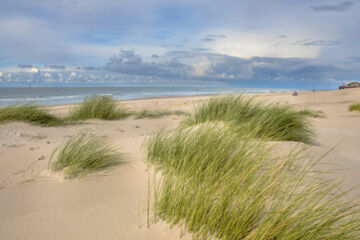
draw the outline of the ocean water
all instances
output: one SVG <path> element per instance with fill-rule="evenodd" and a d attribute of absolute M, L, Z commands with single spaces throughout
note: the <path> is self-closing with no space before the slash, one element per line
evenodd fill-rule
<path fill-rule="evenodd" d="M 24 104 L 31 103 L 43 105 L 58 105 L 63 104 L 78 103 L 82 102 L 85 97 L 95 95 L 93 94 L 111 96 L 117 100 L 133 99 L 159 97 L 176 96 L 189 96 L 215 94 L 246 93 L 254 93 L 276 91 L 284 91 L 284 89 L 243 88 L 226 88 L 204 87 L 139 87 L 136 86 L 132 87 L 51 87 L 29 88 L 0 88 L 0 106 L 6 106 L 14 104 Z"/>

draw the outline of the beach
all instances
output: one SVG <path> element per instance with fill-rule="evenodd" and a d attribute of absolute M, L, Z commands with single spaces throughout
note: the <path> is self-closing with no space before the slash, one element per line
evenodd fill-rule
<path fill-rule="evenodd" d="M 0 125 L 0 239 L 155 239 L 179 239 L 182 231 L 177 225 L 173 226 L 161 221 L 147 227 L 147 192 L 149 180 L 152 176 L 153 169 L 149 168 L 145 162 L 144 143 L 148 136 L 160 129 L 175 129 L 185 117 L 184 115 L 168 115 L 158 118 L 135 119 L 131 117 L 119 120 L 88 120 L 78 124 L 55 127 L 42 127 L 21 122 L 11 122 Z M 257 99 L 267 102 L 286 103 L 293 105 L 300 109 L 320 111 L 322 116 L 310 119 L 317 135 L 315 145 L 309 147 L 308 152 L 319 157 L 328 153 L 321 161 L 339 169 L 333 176 L 344 180 L 344 188 L 359 186 L 360 180 L 360 147 L 360 111 L 349 112 L 348 107 L 353 103 L 360 102 L 360 89 L 349 90 L 313 91 L 302 91 L 296 96 L 292 96 L 292 92 L 284 92 L 256 94 Z M 81 132 L 107 136 L 113 139 L 117 150 L 125 154 L 125 160 L 118 166 L 78 179 L 64 180 L 61 175 L 52 173 L 48 169 L 48 163 L 51 153 L 70 136 L 73 136 Z M 191 113 L 196 105 L 206 102 L 212 96 L 189 96 L 187 97 L 167 97 L 120 101 L 121 106 L 132 111 L 147 110 L 165 110 L 174 111 L 178 110 Z M 66 115 L 74 105 L 46 106 L 50 113 L 60 116 Z M 349 199 L 360 196 L 360 188 L 348 194 Z M 183 239 L 192 239 L 191 233 L 183 233 Z M 282 142 L 285 147 L 295 146 L 290 142 Z M 324 163 L 324 170 L 329 166 Z"/>

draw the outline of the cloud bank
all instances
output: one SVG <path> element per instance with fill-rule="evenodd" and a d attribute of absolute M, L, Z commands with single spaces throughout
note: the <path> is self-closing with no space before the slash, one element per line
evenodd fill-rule
<path fill-rule="evenodd" d="M 310 88 L 315 85 L 334 87 L 340 81 L 359 80 L 360 31 L 358 27 L 360 7 L 359 1 L 353 0 L 320 0 L 315 3 L 309 0 L 299 1 L 231 0 L 223 2 L 213 0 L 183 1 L 155 0 L 144 1 L 104 0 L 74 1 L 64 0 L 58 1 L 36 0 L 32 1 L 20 0 L 3 0 L 0 11 L 0 87 L 17 83 L 36 82 L 40 84 L 86 85 L 97 84 L 101 85 L 132 84 L 214 84 L 230 86 L 294 86 Z"/>
<path fill-rule="evenodd" d="M 325 83 L 331 86 L 338 83 L 343 77 L 352 78 L 358 75 L 360 71 L 354 67 L 354 71 L 350 74 L 346 74 L 347 69 L 333 64 L 315 60 L 299 58 L 278 58 L 260 57 L 242 58 L 219 54 L 193 52 L 187 51 L 169 52 L 160 58 L 164 61 L 162 62 L 146 62 L 138 55 L 133 51 L 122 51 L 116 56 L 112 57 L 104 69 L 109 71 L 129 75 L 133 75 L 166 81 L 175 81 L 180 79 L 186 81 L 200 80 L 218 82 L 225 82 L 233 85 L 242 86 L 240 85 L 256 86 L 259 82 L 268 86 L 271 84 L 280 84 L 288 83 L 289 86 L 302 85 L 306 87 L 318 86 Z"/>

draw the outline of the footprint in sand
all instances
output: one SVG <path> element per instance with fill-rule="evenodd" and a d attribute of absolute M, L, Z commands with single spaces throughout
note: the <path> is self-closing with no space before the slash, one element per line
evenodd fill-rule
<path fill-rule="evenodd" d="M 41 148 L 39 147 L 35 147 L 37 148 L 33 147 L 30 147 L 29 150 L 31 151 Z"/>
<path fill-rule="evenodd" d="M 15 133 L 18 137 L 27 138 L 33 140 L 40 140 L 46 138 L 47 138 L 47 136 L 39 133 L 34 135 L 24 132 L 15 132 Z"/>
<path fill-rule="evenodd" d="M 10 144 L 12 145 L 8 145 L 7 148 L 17 148 L 23 146 L 23 144 Z"/>

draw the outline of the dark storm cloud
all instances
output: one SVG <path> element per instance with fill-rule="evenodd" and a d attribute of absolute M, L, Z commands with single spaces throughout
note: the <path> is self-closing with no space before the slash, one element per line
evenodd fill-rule
<path fill-rule="evenodd" d="M 105 67 L 105 69 L 114 72 L 130 75 L 150 76 L 170 78 L 180 78 L 188 75 L 191 68 L 188 66 L 173 59 L 160 63 L 149 63 L 143 61 L 140 55 L 135 54 L 135 52 L 131 50 L 122 50 L 119 54 L 112 57 Z"/>
<path fill-rule="evenodd" d="M 300 80 L 306 82 L 311 82 L 321 80 L 326 80 L 331 77 L 338 75 L 339 69 L 333 65 L 314 61 L 308 59 L 294 58 L 277 58 L 253 57 L 248 59 L 232 57 L 224 55 L 217 57 L 208 72 L 207 71 L 208 77 L 215 77 L 218 81 L 222 78 L 229 79 L 240 82 L 243 81 L 250 81 L 254 82 L 259 81 L 275 82 L 280 81 L 296 81 Z"/>
<path fill-rule="evenodd" d="M 204 78 L 215 79 L 213 80 L 228 79 L 232 79 L 236 80 L 245 79 L 250 79 L 254 73 L 251 64 L 251 59 L 240 58 L 224 55 L 206 54 L 208 60 L 212 62 L 209 68 L 205 73 Z"/>
<path fill-rule="evenodd" d="M 311 60 L 307 59 L 295 58 L 265 58 L 255 57 L 250 59 L 252 63 L 252 68 L 255 73 L 253 77 L 260 80 L 270 79 L 277 80 L 285 80 L 294 81 L 298 80 L 307 81 L 325 80 L 330 77 L 334 77 L 340 69 L 330 64 L 319 62 L 315 62 Z"/>
<path fill-rule="evenodd" d="M 308 85 L 315 85 L 321 82 L 330 82 L 339 77 L 345 72 L 341 67 L 331 64 L 315 60 L 299 58 L 278 58 L 260 57 L 242 58 L 219 54 L 184 51 L 170 51 L 159 59 L 165 58 L 164 63 L 148 63 L 142 60 L 143 59 L 132 51 L 122 51 L 119 55 L 112 58 L 106 66 L 107 70 L 128 75 L 135 75 L 160 78 L 164 81 L 169 82 L 180 79 L 185 81 L 198 80 L 230 83 L 234 85 L 263 83 L 274 84 L 278 82 L 296 84 L 300 82 L 303 86 Z M 194 66 L 193 62 L 200 63 L 204 61 L 209 64 L 205 69 L 201 69 L 201 75 L 197 70 L 196 63 Z M 360 74 L 358 70 L 348 77 L 353 77 Z M 168 57 L 171 57 L 169 62 Z"/>
<path fill-rule="evenodd" d="M 338 12 L 345 11 L 347 10 L 354 5 L 354 2 L 352 1 L 346 1 L 336 4 L 329 4 L 314 6 L 309 7 L 315 11 L 321 12 L 319 11 Z"/>
<path fill-rule="evenodd" d="M 154 79 L 157 83 L 163 83 L 168 84 L 181 82 L 187 84 L 195 82 L 200 83 L 217 83 L 245 87 L 252 87 L 260 85 L 264 87 L 281 87 L 322 88 L 337 87 L 337 81 L 352 80 L 360 76 L 359 57 L 352 57 L 347 64 L 342 66 L 328 63 L 319 60 L 299 58 L 282 58 L 260 57 L 243 58 L 226 55 L 205 52 L 187 51 L 172 51 L 158 56 L 157 63 L 146 61 L 132 50 L 122 50 L 119 54 L 111 58 L 108 63 L 104 68 L 93 68 L 97 71 L 87 71 L 85 67 L 75 68 L 75 73 L 70 67 L 65 70 L 59 69 L 54 71 L 37 73 L 22 71 L 12 73 L 11 81 L 16 82 L 29 82 L 49 84 L 105 84 L 111 84 L 126 80 L 127 84 L 136 80 L 137 83 L 148 83 Z"/>

